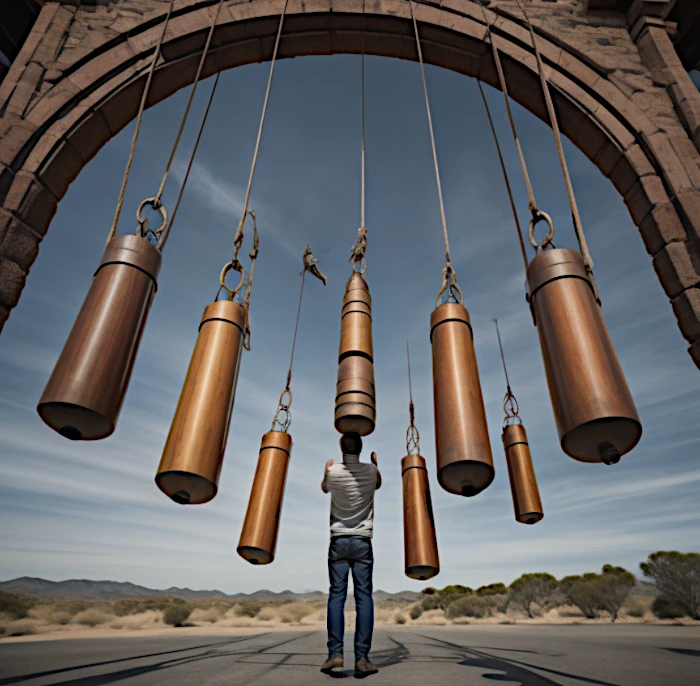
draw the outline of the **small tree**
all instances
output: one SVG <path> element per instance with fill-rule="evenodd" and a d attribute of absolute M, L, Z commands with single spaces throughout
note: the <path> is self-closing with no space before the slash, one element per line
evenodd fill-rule
<path fill-rule="evenodd" d="M 173 603 L 164 611 L 163 620 L 165 623 L 175 627 L 181 627 L 188 619 L 194 608 L 191 604 L 183 601 L 184 602 Z"/>
<path fill-rule="evenodd" d="M 677 619 L 686 615 L 685 608 L 681 606 L 678 602 L 664 595 L 661 595 L 654 599 L 651 608 L 652 612 L 658 619 Z"/>
<path fill-rule="evenodd" d="M 532 608 L 533 604 L 543 607 L 547 601 L 557 591 L 557 581 L 553 575 L 546 573 L 531 573 L 529 574 L 524 574 L 510 585 L 510 596 L 511 602 L 525 611 L 529 618 L 534 618 L 534 613 Z"/>
<path fill-rule="evenodd" d="M 634 575 L 621 567 L 615 567 L 607 564 L 602 567 L 602 573 L 597 579 L 591 582 L 597 585 L 599 593 L 599 606 L 603 609 L 610 613 L 612 623 L 616 621 L 619 611 L 636 582 Z"/>
<path fill-rule="evenodd" d="M 597 618 L 601 603 L 600 588 L 598 584 L 598 575 L 588 575 L 595 577 L 584 580 L 582 576 L 575 580 L 568 579 L 567 584 L 568 587 L 565 592 L 568 600 L 582 612 L 587 619 L 592 619 Z"/>
<path fill-rule="evenodd" d="M 0 613 L 6 614 L 13 618 L 18 620 L 27 617 L 29 611 L 35 603 L 35 599 L 31 597 L 9 593 L 11 592 L 0 591 Z"/>
<path fill-rule="evenodd" d="M 488 585 L 482 586 L 476 590 L 476 594 L 480 596 L 501 595 L 507 594 L 508 590 L 504 583 L 494 583 Z"/>
<path fill-rule="evenodd" d="M 640 564 L 641 569 L 645 576 L 652 578 L 661 594 L 676 603 L 693 619 L 700 620 L 700 553 L 681 553 L 677 551 L 659 551 L 649 555 L 647 561 Z"/>

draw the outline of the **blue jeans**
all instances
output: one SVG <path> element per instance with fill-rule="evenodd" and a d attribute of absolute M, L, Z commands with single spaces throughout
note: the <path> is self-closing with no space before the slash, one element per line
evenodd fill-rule
<path fill-rule="evenodd" d="M 340 536 L 331 538 L 328 557 L 328 562 L 330 585 L 327 614 L 328 646 L 329 656 L 343 654 L 344 636 L 344 609 L 347 593 L 349 571 L 352 570 L 354 593 L 357 614 L 354 645 L 355 659 L 367 658 L 371 647 L 374 619 L 373 591 L 372 576 L 374 559 L 371 540 L 367 537 L 353 536 Z"/>

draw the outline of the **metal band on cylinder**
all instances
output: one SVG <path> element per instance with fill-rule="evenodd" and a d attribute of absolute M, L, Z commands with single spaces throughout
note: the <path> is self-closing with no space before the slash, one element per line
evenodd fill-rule
<path fill-rule="evenodd" d="M 405 562 L 405 574 L 411 579 L 426 580 L 438 575 L 440 568 L 428 474 L 425 459 L 419 455 L 412 454 L 404 457 L 401 462 L 403 494 L 404 546 Z"/>
<path fill-rule="evenodd" d="M 198 337 L 156 477 L 157 486 L 178 504 L 198 504 L 207 502 L 216 496 L 234 402 L 241 357 L 245 323 L 245 312 L 242 306 L 228 299 L 210 303 L 205 309 L 201 322 Z"/>
<path fill-rule="evenodd" d="M 37 410 L 44 423 L 71 440 L 97 440 L 112 435 L 126 393 L 145 324 L 157 286 L 157 279 L 162 259 L 160 251 L 145 239 L 134 234 L 113 237 L 107 245 L 84 302 L 38 405 Z"/>
<path fill-rule="evenodd" d="M 544 250 L 531 262 L 527 272 L 530 304 L 539 335 L 549 389 L 562 449 L 570 456 L 580 461 L 614 463 L 635 446 L 641 437 L 642 429 L 634 403 L 590 282 L 586 276 L 584 262 L 577 251 L 565 249 Z"/>
<path fill-rule="evenodd" d="M 441 305 L 434 310 L 431 316 L 431 332 L 437 469 L 439 483 L 448 492 L 469 497 L 474 496 L 489 486 L 495 474 L 481 389 L 468 312 L 461 304 L 449 302 Z"/>
<path fill-rule="evenodd" d="M 252 564 L 269 564 L 274 560 L 287 473 L 292 447 L 292 437 L 285 432 L 269 431 L 262 438 L 258 461 L 250 498 L 237 550 L 238 554 Z"/>

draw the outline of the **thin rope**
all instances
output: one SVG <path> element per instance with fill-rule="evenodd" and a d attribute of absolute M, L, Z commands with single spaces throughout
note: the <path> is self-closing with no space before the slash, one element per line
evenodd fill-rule
<path fill-rule="evenodd" d="M 159 241 L 159 247 L 162 253 L 178 212 L 179 208 L 189 177 L 203 132 L 205 127 L 220 77 L 221 72 L 217 72 L 207 105 L 198 133 L 183 180 L 171 218 L 167 227 Z"/>
<path fill-rule="evenodd" d="M 365 25 L 364 2 L 363 4 L 363 17 L 362 40 L 361 73 L 361 228 L 366 228 L 365 219 L 365 198 L 366 194 L 365 189 L 366 184 L 365 177 Z"/>
<path fill-rule="evenodd" d="M 224 0 L 219 0 L 217 8 L 212 20 L 204 47 L 187 104 L 170 154 L 161 183 L 155 198 L 155 206 L 159 205 L 179 144 L 180 140 L 186 124 L 192 103 L 194 99 L 205 61 L 207 57 L 212 38 L 215 28 Z"/>
<path fill-rule="evenodd" d="M 267 85 L 259 126 L 253 156 L 247 187 L 244 203 L 243 213 L 234 239 L 234 261 L 242 240 L 243 229 L 245 221 L 247 215 L 253 180 L 257 162 L 262 133 L 265 121 L 267 108 L 281 35 L 289 0 L 286 0 L 281 14 L 275 41 Z"/>
<path fill-rule="evenodd" d="M 293 337 L 289 367 L 287 377 L 287 381 L 285 389 L 289 389 L 291 384 L 293 363 L 296 343 L 300 317 L 305 280 L 307 269 L 305 268 L 302 273 L 301 285 L 298 303 L 295 326 Z"/>
<path fill-rule="evenodd" d="M 407 454 L 420 454 L 420 435 L 415 424 L 415 412 L 412 394 L 412 385 L 409 342 L 407 338 L 406 344 L 408 375 L 409 391 L 409 409 L 410 423 L 406 433 Z"/>
<path fill-rule="evenodd" d="M 108 243 L 115 236 L 123 205 L 125 193 L 138 139 L 146 103 L 150 90 L 153 74 L 161 52 L 162 45 L 173 8 L 175 0 L 171 0 L 163 25 L 162 31 L 157 45 L 154 54 L 142 95 L 137 116 L 135 129 L 132 138 L 130 151 L 121 186 L 114 218 L 107 239 Z"/>
<path fill-rule="evenodd" d="M 493 319 L 496 328 L 499 347 L 501 358 L 508 390 L 510 391 L 510 385 L 509 380 L 504 354 L 500 333 L 498 325 L 497 319 Z"/>
<path fill-rule="evenodd" d="M 478 87 L 483 101 L 497 151 L 498 156 L 502 170 L 513 215 L 517 234 L 525 269 L 527 271 L 528 265 L 528 261 L 520 223 L 517 212 L 506 166 L 502 154 L 497 133 L 494 125 L 489 107 L 480 81 L 477 80 Z"/>
<path fill-rule="evenodd" d="M 443 198 L 435 140 L 428 93 L 421 45 L 413 4 L 413 0 L 409 0 L 410 7 L 421 71 L 425 101 L 430 134 L 434 166 L 437 186 L 444 239 L 445 243 L 446 262 L 451 265 L 449 240 Z"/>
<path fill-rule="evenodd" d="M 519 405 L 512 391 L 509 380 L 504 354 L 498 323 L 497 319 L 493 319 L 496 328 L 499 346 L 507 387 L 503 402 L 503 408 L 505 415 L 503 426 L 504 427 L 510 423 L 521 423 L 519 416 Z"/>
<path fill-rule="evenodd" d="M 583 260 L 597 300 L 600 301 L 593 273 L 593 263 L 584 234 L 582 223 L 564 153 L 561 135 L 556 114 L 551 96 L 533 26 L 521 0 L 516 1 L 528 25 L 536 58 L 541 84 L 555 140 L 557 150 L 569 199 L 574 227 Z"/>

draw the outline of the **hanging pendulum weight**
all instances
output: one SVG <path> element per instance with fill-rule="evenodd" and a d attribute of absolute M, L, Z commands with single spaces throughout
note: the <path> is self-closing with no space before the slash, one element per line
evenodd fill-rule
<path fill-rule="evenodd" d="M 540 521 L 544 516 L 538 487 L 535 475 L 526 432 L 519 414 L 519 408 L 510 386 L 497 320 L 494 319 L 507 387 L 503 405 L 505 416 L 503 424 L 502 439 L 504 447 L 516 520 L 521 523 L 532 525 Z"/>
<path fill-rule="evenodd" d="M 501 162 L 510 198 L 526 269 L 528 289 L 527 297 L 540 340 L 551 399 L 562 449 L 570 456 L 581 461 L 614 464 L 640 440 L 642 429 L 636 409 L 604 321 L 590 257 L 563 150 L 557 119 L 533 27 L 521 2 L 517 0 L 530 32 L 542 88 L 572 211 L 574 227 L 581 251 L 554 248 L 553 225 L 549 216 L 538 209 L 510 109 L 507 86 L 498 51 L 491 37 L 490 22 L 482 4 L 482 10 L 489 32 L 494 59 L 527 189 L 532 217 L 529 230 L 529 238 L 537 256 L 528 264 L 505 165 Z M 540 244 L 534 238 L 534 227 L 541 221 L 548 223 L 549 233 Z M 483 91 L 482 95 L 500 157 L 500 148 Z"/>
<path fill-rule="evenodd" d="M 412 0 L 410 6 L 423 84 L 445 243 L 445 266 L 443 272 L 443 281 L 430 322 L 430 336 L 432 345 L 436 451 L 439 484 L 448 492 L 468 497 L 478 494 L 491 484 L 495 474 L 469 316 L 463 304 L 464 300 L 450 257 L 449 241 L 431 116 L 420 41 Z"/>
<path fill-rule="evenodd" d="M 114 218 L 108 240 L 90 289 L 38 405 L 37 410 L 43 421 L 63 436 L 72 440 L 97 440 L 112 435 L 126 393 L 151 304 L 155 295 L 164 246 L 173 223 L 174 214 L 169 223 L 161 198 L 199 80 L 221 5 L 221 0 L 213 18 L 186 109 L 157 195 L 142 202 L 137 211 L 138 227 L 135 235 L 115 235 L 120 216 L 143 113 L 174 3 L 171 1 L 145 83 L 127 165 Z M 159 229 L 151 231 L 141 211 L 147 206 L 160 213 L 163 221 Z M 179 192 L 181 198 L 185 185 L 184 181 Z M 200 130 L 200 136 L 206 120 L 206 115 Z"/>
<path fill-rule="evenodd" d="M 407 454 L 401 461 L 403 496 L 404 547 L 405 574 L 412 579 L 426 580 L 438 575 L 440 568 L 428 473 L 425 459 L 420 454 L 420 437 L 414 421 L 414 408 L 411 383 L 410 358 L 407 341 L 407 349 L 410 402 L 409 406 L 410 424 L 406 434 Z"/>
<path fill-rule="evenodd" d="M 224 266 L 219 279 L 220 287 L 214 302 L 205 309 L 197 342 L 155 479 L 159 488 L 177 504 L 198 504 L 207 502 L 216 495 L 232 413 L 240 365 L 242 348 L 250 349 L 249 313 L 255 263 L 258 255 L 258 238 L 255 213 L 248 209 L 275 66 L 288 0 L 285 4 L 280 18 L 270 66 L 268 81 L 250 170 L 242 215 L 234 239 L 234 249 L 231 261 Z M 243 228 L 248 215 L 253 221 L 253 249 L 250 254 L 251 264 L 248 279 L 238 257 L 244 238 Z M 231 270 L 241 274 L 238 285 L 232 289 L 226 283 L 226 276 Z M 226 300 L 218 300 L 223 289 L 227 294 Z M 245 294 L 242 300 L 240 293 L 245 284 Z"/>
<path fill-rule="evenodd" d="M 376 405 L 373 358 L 371 300 L 369 289 L 364 277 L 366 266 L 367 229 L 365 221 L 364 88 L 364 50 L 362 60 L 362 116 L 361 161 L 362 176 L 361 185 L 361 225 L 358 231 L 358 238 L 352 250 L 350 261 L 353 266 L 353 272 L 347 284 L 343 299 L 334 420 L 335 428 L 341 433 L 355 432 L 362 436 L 370 435 L 374 430 L 376 422 Z"/>
<path fill-rule="evenodd" d="M 320 271 L 309 244 L 302 259 L 304 265 L 290 362 L 285 389 L 281 393 L 276 413 L 272 423 L 271 430 L 262 437 L 257 466 L 248 506 L 237 550 L 238 554 L 252 564 L 269 564 L 274 560 L 288 466 L 291 454 L 292 438 L 288 431 L 291 421 L 291 413 L 292 395 L 290 387 L 292 378 L 292 367 L 305 281 L 307 270 L 325 283 L 327 279 Z"/>

